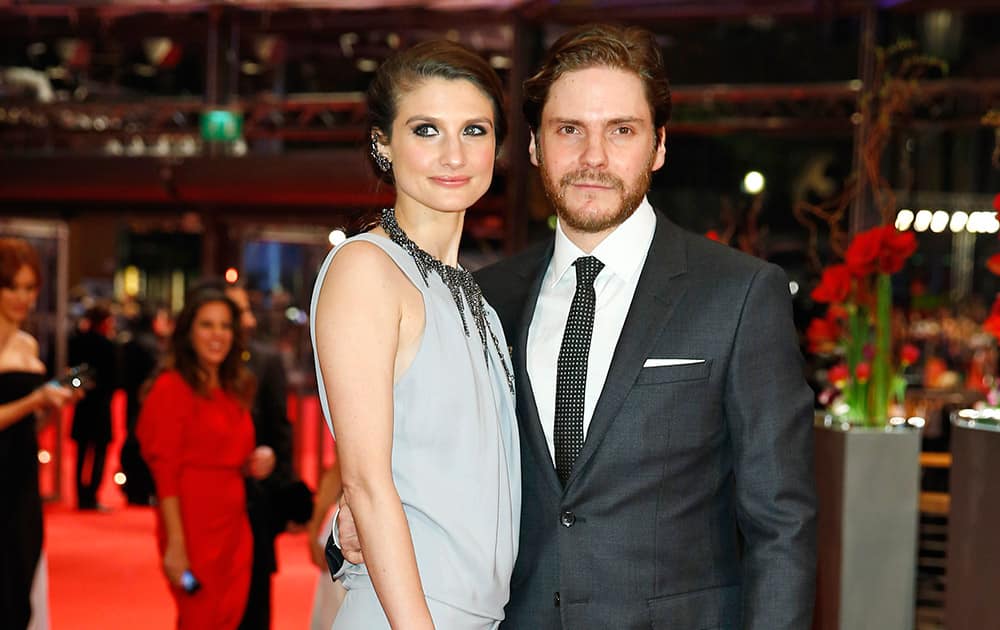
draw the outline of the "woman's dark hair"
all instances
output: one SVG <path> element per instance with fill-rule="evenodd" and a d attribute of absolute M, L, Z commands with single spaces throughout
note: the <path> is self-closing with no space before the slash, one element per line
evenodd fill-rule
<path fill-rule="evenodd" d="M 671 114 L 671 95 L 662 55 L 653 34 L 643 28 L 598 24 L 579 26 L 566 33 L 552 45 L 537 73 L 524 82 L 523 112 L 530 128 L 537 133 L 543 108 L 548 98 L 552 84 L 566 73 L 597 67 L 607 67 L 634 73 L 642 80 L 655 131 L 666 125 Z"/>
<path fill-rule="evenodd" d="M 14 276 L 26 265 L 35 275 L 36 284 L 40 284 L 42 279 L 38 254 L 27 241 L 17 238 L 0 238 L 0 288 L 13 288 Z"/>
<path fill-rule="evenodd" d="M 238 398 L 248 409 L 251 405 L 255 391 L 255 379 L 245 366 L 243 360 L 244 343 L 239 325 L 240 312 L 236 304 L 220 290 L 208 288 L 191 291 L 186 297 L 184 306 L 177 317 L 163 369 L 175 369 L 193 390 L 204 396 L 209 395 L 206 387 L 207 375 L 200 365 L 190 337 L 195 318 L 202 307 L 211 303 L 224 303 L 230 312 L 233 329 L 233 344 L 219 368 L 219 379 L 222 389 Z"/>
<path fill-rule="evenodd" d="M 460 44 L 447 40 L 433 40 L 417 44 L 390 57 L 379 67 L 367 91 L 368 128 L 372 134 L 377 133 L 382 143 L 390 143 L 392 124 L 396 117 L 399 100 L 407 92 L 416 88 L 426 79 L 466 80 L 476 86 L 491 102 L 493 107 L 496 148 L 498 152 L 506 135 L 507 122 L 504 104 L 504 91 L 501 81 L 491 66 L 479 54 Z M 373 156 L 369 155 L 369 159 L 375 173 L 383 181 L 393 184 L 392 171 L 383 172 L 375 162 Z"/>

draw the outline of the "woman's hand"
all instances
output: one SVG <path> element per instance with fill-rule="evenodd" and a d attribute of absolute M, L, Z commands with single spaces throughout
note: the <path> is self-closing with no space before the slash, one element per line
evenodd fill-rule
<path fill-rule="evenodd" d="M 257 480 L 262 480 L 268 477 L 272 473 L 275 466 L 275 455 L 273 450 L 269 446 L 263 445 L 257 447 L 252 453 L 247 463 L 247 471 L 250 476 Z"/>
<path fill-rule="evenodd" d="M 168 543 L 163 556 L 163 571 L 171 585 L 180 586 L 182 574 L 191 567 L 190 566 L 185 547 L 183 543 Z"/>
<path fill-rule="evenodd" d="M 48 383 L 36 390 L 40 404 L 43 408 L 56 409 L 82 398 L 82 391 L 60 385 L 53 383 Z"/>

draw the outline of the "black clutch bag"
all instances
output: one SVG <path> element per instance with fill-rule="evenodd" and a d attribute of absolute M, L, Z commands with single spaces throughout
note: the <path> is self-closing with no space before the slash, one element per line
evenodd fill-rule
<path fill-rule="evenodd" d="M 332 533 L 328 534 L 328 536 L 325 547 L 325 556 L 329 571 L 332 579 L 340 571 L 344 563 L 344 558 L 339 547 L 336 546 Z"/>

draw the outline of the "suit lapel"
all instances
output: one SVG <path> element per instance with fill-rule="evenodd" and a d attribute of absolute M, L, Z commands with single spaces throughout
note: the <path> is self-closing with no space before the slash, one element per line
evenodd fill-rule
<path fill-rule="evenodd" d="M 611 425 L 640 372 L 652 344 L 670 319 L 685 290 L 685 285 L 675 279 L 686 272 L 686 251 L 681 229 L 657 212 L 654 236 L 617 344 L 612 359 L 604 386 L 595 408 L 583 447 L 575 463 L 566 487 L 570 487 L 597 449 Z"/>
<path fill-rule="evenodd" d="M 543 255 L 532 264 L 526 265 L 521 271 L 524 283 L 530 282 L 530 287 L 525 295 L 513 347 L 513 358 L 517 395 L 517 413 L 524 435 L 541 471 L 557 494 L 562 494 L 562 487 L 557 476 L 541 424 L 536 403 L 527 368 L 527 340 L 542 282 L 553 252 L 554 240 L 544 251 Z"/>

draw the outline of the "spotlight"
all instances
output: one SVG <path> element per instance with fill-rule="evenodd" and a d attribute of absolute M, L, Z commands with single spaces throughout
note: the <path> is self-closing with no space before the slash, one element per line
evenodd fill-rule
<path fill-rule="evenodd" d="M 992 212 L 988 212 L 984 214 L 986 214 L 988 218 L 987 221 L 987 231 L 990 233 L 997 233 L 1000 229 L 1000 220 L 997 219 L 997 213 Z"/>
<path fill-rule="evenodd" d="M 754 195 L 758 194 L 765 188 L 765 178 L 759 171 L 749 171 L 744 177 L 742 184 L 743 191 L 749 194 Z"/>
<path fill-rule="evenodd" d="M 949 225 L 950 230 L 955 233 L 960 232 L 965 229 L 970 216 L 965 211 L 957 211 L 952 214 Z"/>
<path fill-rule="evenodd" d="M 942 233 L 948 226 L 950 217 L 948 213 L 942 210 L 934 211 L 930 226 L 930 230 L 935 233 Z"/>
<path fill-rule="evenodd" d="M 915 215 L 910 209 L 903 209 L 898 212 L 895 223 L 896 229 L 901 232 L 909 229 L 913 223 Z"/>
<path fill-rule="evenodd" d="M 333 246 L 336 246 L 343 242 L 346 238 L 346 233 L 341 229 L 334 229 L 329 233 L 328 238 L 329 243 Z"/>
<path fill-rule="evenodd" d="M 921 210 L 916 213 L 913 225 L 913 229 L 918 232 L 925 232 L 930 226 L 933 215 L 929 210 Z"/>

